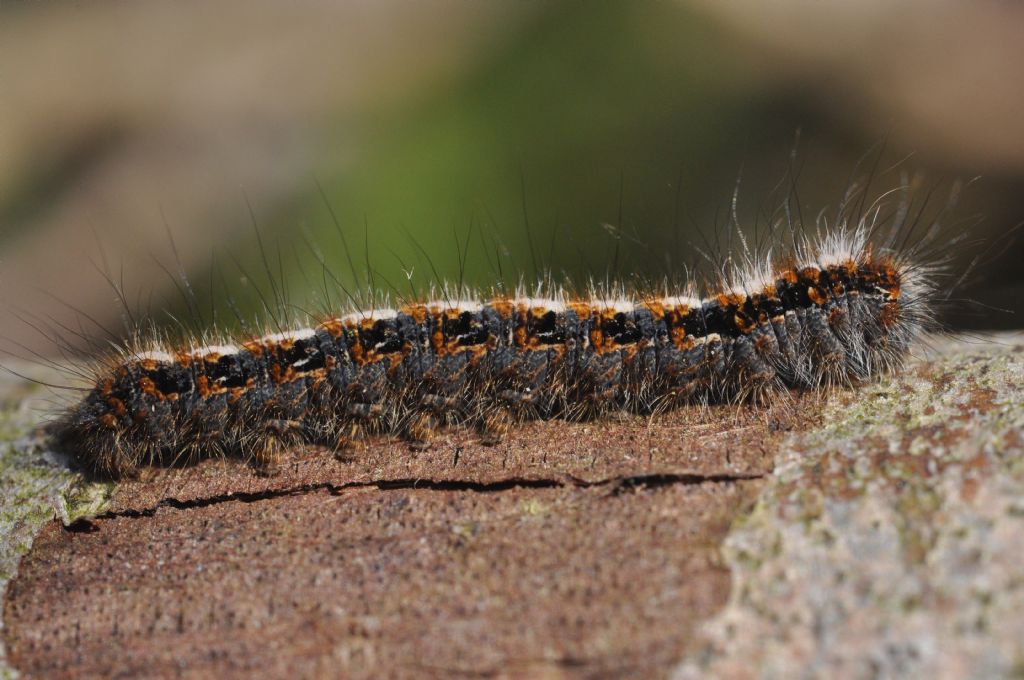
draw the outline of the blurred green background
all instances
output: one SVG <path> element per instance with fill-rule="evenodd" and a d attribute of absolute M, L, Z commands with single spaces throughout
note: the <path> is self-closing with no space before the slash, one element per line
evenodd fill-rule
<path fill-rule="evenodd" d="M 537 268 L 576 278 L 674 275 L 702 259 L 695 247 L 727 229 L 731 197 L 738 184 L 740 220 L 750 225 L 787 197 L 786 174 L 794 169 L 804 217 L 835 208 L 851 178 L 874 170 L 875 193 L 910 179 L 934 189 L 938 208 L 956 180 L 970 184 L 947 224 L 993 246 L 962 294 L 977 303 L 952 307 L 945 320 L 957 328 L 1019 327 L 1024 309 L 1023 242 L 1001 238 L 1024 219 L 1024 5 L 902 0 L 887 3 L 729 0 L 658 2 L 264 2 L 218 1 L 201 3 L 0 3 L 0 288 L 5 338 L 38 347 L 38 335 L 25 318 L 72 330 L 119 329 L 124 314 L 103 270 L 122 283 L 132 308 L 169 324 L 164 308 L 187 314 L 176 286 L 177 260 L 193 285 L 205 318 L 212 303 L 227 324 L 225 283 L 247 315 L 257 310 L 267 266 L 301 308 L 343 306 L 343 295 L 328 277 L 326 298 L 318 257 L 348 289 L 367 285 L 365 262 L 370 262 L 375 288 L 425 291 L 436 277 L 481 286 L 535 280 Z M 353 273 L 334 225 L 336 219 L 352 252 Z M 964 267 L 973 250 L 965 247 L 954 266 Z"/>

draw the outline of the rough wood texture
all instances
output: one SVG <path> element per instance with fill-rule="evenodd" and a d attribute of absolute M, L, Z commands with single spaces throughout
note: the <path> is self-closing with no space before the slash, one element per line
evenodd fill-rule
<path fill-rule="evenodd" d="M 318 450 L 298 451 L 276 477 L 261 477 L 243 465 L 214 460 L 189 469 L 151 472 L 120 486 L 101 514 L 66 528 L 58 521 L 45 522 L 6 595 L 4 621 L 9 663 L 31 677 L 96 674 L 225 675 L 498 675 L 586 677 L 598 675 L 787 677 L 797 673 L 965 676 L 979 670 L 1000 676 L 1019 671 L 1024 657 L 1024 563 L 1017 559 L 1017 542 L 1024 533 L 1024 458 L 1021 429 L 1024 419 L 1024 338 L 1020 335 L 968 342 L 944 341 L 900 376 L 822 400 L 810 394 L 770 413 L 750 409 L 679 412 L 653 422 L 533 423 L 500 447 L 481 447 L 464 433 L 450 433 L 429 451 L 411 452 L 399 443 L 380 442 L 340 462 Z"/>
<path fill-rule="evenodd" d="M 651 421 L 633 417 L 593 423 L 529 422 L 499 446 L 484 447 L 469 432 L 449 432 L 428 451 L 413 451 L 399 441 L 380 440 L 339 460 L 319 449 L 297 450 L 274 477 L 235 461 L 212 461 L 177 470 L 147 470 L 139 479 L 122 482 L 102 513 L 66 528 L 55 520 L 44 525 L 6 596 L 6 639 L 12 665 L 31 676 L 135 674 L 248 674 L 282 677 L 330 672 L 352 676 L 469 673 L 665 674 L 685 651 L 694 625 L 725 605 L 730 574 L 720 566 L 719 547 L 734 517 L 750 507 L 788 429 L 814 419 L 820 405 L 812 397 L 769 411 L 730 407 L 679 411 Z"/>

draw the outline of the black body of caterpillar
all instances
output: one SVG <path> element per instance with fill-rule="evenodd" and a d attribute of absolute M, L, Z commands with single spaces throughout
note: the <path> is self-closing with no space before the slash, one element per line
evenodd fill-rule
<path fill-rule="evenodd" d="M 328 318 L 311 328 L 259 337 L 239 344 L 172 350 L 127 351 L 99 373 L 94 388 L 56 424 L 58 437 L 91 471 L 117 477 L 143 464 L 189 461 L 205 456 L 237 455 L 273 466 L 284 446 L 305 442 L 341 448 L 364 432 L 389 432 L 423 444 L 440 424 L 471 423 L 482 429 L 485 441 L 498 439 L 510 423 L 529 418 L 585 418 L 616 410 L 649 413 L 677 405 L 757 399 L 784 388 L 855 383 L 900 366 L 911 342 L 927 323 L 934 289 L 924 271 L 885 247 L 872 247 L 865 228 L 840 231 L 798 247 L 787 265 L 765 261 L 762 273 L 745 272 L 751 280 L 708 297 L 651 297 L 629 300 L 499 297 L 485 301 L 434 302 Z"/>

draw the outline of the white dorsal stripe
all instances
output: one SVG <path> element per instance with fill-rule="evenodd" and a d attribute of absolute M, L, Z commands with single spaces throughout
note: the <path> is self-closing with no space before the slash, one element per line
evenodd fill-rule
<path fill-rule="evenodd" d="M 591 306 L 604 310 L 611 309 L 617 312 L 622 313 L 634 311 L 638 305 L 631 299 L 620 298 L 618 299 L 597 299 L 590 302 Z"/>
<path fill-rule="evenodd" d="M 670 307 L 686 306 L 692 309 L 701 307 L 703 303 L 702 299 L 690 296 L 670 296 L 668 297 L 660 298 L 658 301 L 665 306 Z"/>
<path fill-rule="evenodd" d="M 306 339 L 315 336 L 315 329 L 311 328 L 303 328 L 290 331 L 275 333 L 263 336 L 257 341 L 261 343 L 279 343 L 283 341 L 294 341 Z"/>
<path fill-rule="evenodd" d="M 155 349 L 134 353 L 133 357 L 138 361 L 154 361 L 162 363 L 170 363 L 175 361 L 175 357 L 164 351 L 156 349 Z"/>
<path fill-rule="evenodd" d="M 390 308 L 382 308 L 355 312 L 343 316 L 338 320 L 343 324 L 357 324 L 363 321 L 370 320 L 386 320 L 395 318 L 399 314 L 397 310 Z"/>
<path fill-rule="evenodd" d="M 467 311 L 473 313 L 479 312 L 483 309 L 484 303 L 479 300 L 461 299 L 449 300 L 433 300 L 424 304 L 428 309 L 437 308 L 443 310 L 452 310 Z"/>
<path fill-rule="evenodd" d="M 513 302 L 514 305 L 521 306 L 532 309 L 533 308 L 544 309 L 558 313 L 565 312 L 566 306 L 563 300 L 549 298 L 527 297 L 521 298 L 516 298 Z"/>
<path fill-rule="evenodd" d="M 235 354 L 239 352 L 240 348 L 234 345 L 208 345 L 193 350 L 189 353 L 194 357 L 204 357 L 213 354 L 218 354 L 223 356 Z"/>

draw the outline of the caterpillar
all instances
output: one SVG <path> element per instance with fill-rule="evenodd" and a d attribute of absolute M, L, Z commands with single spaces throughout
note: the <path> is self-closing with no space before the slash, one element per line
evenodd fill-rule
<path fill-rule="evenodd" d="M 740 238 L 740 252 L 729 257 L 715 283 L 699 289 L 694 282 L 656 294 L 628 293 L 623 286 L 592 287 L 588 295 L 576 296 L 557 286 L 527 294 L 449 297 L 308 319 L 307 327 L 209 344 L 164 345 L 135 338 L 99 364 L 83 399 L 62 412 L 53 428 L 56 439 L 85 468 L 98 475 L 119 477 L 147 464 L 170 464 L 214 456 L 239 456 L 271 471 L 286 448 L 308 442 L 342 451 L 375 432 L 401 436 L 413 447 L 426 447 L 439 427 L 472 425 L 485 443 L 497 443 L 515 423 L 528 419 L 590 419 L 621 411 L 650 414 L 689 404 L 761 402 L 788 390 L 853 385 L 901 367 L 912 343 L 933 324 L 937 267 L 918 260 L 923 248 L 908 248 L 904 210 L 888 222 L 877 208 L 864 216 L 841 215 L 836 223 L 758 250 Z"/>

